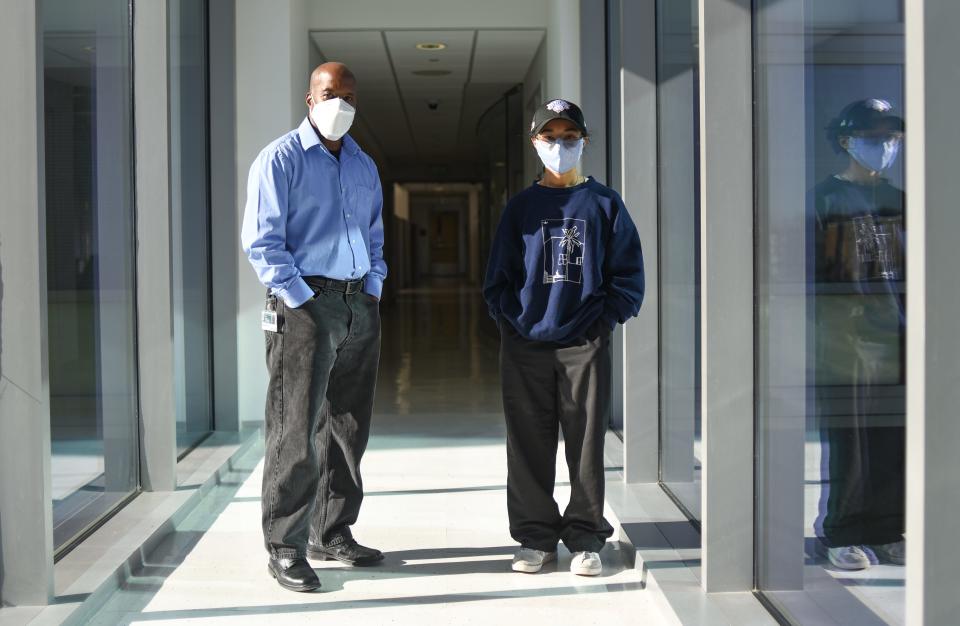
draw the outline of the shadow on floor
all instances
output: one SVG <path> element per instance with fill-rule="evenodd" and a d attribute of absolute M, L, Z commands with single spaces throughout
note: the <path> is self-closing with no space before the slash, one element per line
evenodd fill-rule
<path fill-rule="evenodd" d="M 595 593 L 638 591 L 643 589 L 642 582 L 610 585 L 593 585 L 596 588 L 577 586 L 482 592 L 414 596 L 335 602 L 306 602 L 293 604 L 254 606 L 242 606 L 202 609 L 159 611 L 124 615 L 117 624 L 127 624 L 166 620 L 207 619 L 221 617 L 261 616 L 301 613 L 318 613 L 327 611 L 397 606 L 419 606 L 504 599 L 538 598 Z M 324 595 L 322 590 L 313 594 L 303 594 L 304 598 Z"/>

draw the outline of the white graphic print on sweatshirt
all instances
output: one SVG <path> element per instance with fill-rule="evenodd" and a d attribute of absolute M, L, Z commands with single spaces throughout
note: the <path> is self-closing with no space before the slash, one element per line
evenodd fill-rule
<path fill-rule="evenodd" d="M 541 220 L 544 251 L 544 269 L 543 284 L 550 284 L 561 282 L 582 283 L 582 278 L 584 251 L 584 243 L 586 232 L 586 221 L 581 219 L 568 218 Z"/>

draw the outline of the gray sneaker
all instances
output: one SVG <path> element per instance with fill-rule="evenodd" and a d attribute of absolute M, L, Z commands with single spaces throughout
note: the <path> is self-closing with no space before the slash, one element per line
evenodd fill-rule
<path fill-rule="evenodd" d="M 905 565 L 905 540 L 885 544 L 873 545 L 869 546 L 880 560 L 896 565 Z"/>
<path fill-rule="evenodd" d="M 520 548 L 514 556 L 512 563 L 512 567 L 513 571 L 528 573 L 535 573 L 540 571 L 543 565 L 557 559 L 557 555 L 556 551 L 548 552 L 527 548 Z"/>
<path fill-rule="evenodd" d="M 840 569 L 851 571 L 868 569 L 872 564 L 870 556 L 862 546 L 853 545 L 855 546 L 848 546 L 828 548 L 827 553 L 828 558 L 831 564 Z"/>

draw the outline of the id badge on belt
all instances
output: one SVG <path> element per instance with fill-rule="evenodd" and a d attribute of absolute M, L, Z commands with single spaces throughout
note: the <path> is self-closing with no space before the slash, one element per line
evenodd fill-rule
<path fill-rule="evenodd" d="M 264 331 L 278 332 L 279 326 L 279 317 L 276 308 L 276 296 L 271 296 L 267 302 L 267 307 L 261 313 L 261 326 Z"/>

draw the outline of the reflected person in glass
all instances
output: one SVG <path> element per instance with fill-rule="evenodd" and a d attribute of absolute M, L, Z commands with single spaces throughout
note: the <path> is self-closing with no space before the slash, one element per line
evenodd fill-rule
<path fill-rule="evenodd" d="M 828 139 L 837 152 L 847 154 L 847 168 L 819 184 L 814 190 L 815 226 L 814 364 L 816 414 L 821 437 L 823 484 L 817 530 L 831 565 L 844 570 L 862 570 L 879 563 L 904 564 L 905 415 L 904 192 L 892 185 L 886 175 L 897 159 L 902 144 L 903 122 L 884 99 L 866 99 L 849 104 L 827 127 Z"/>
<path fill-rule="evenodd" d="M 501 335 L 500 360 L 504 411 L 507 427 L 508 471 L 507 487 L 510 534 L 520 545 L 511 565 L 514 571 L 534 573 L 557 557 L 557 544 L 561 540 L 573 554 L 569 569 L 577 575 L 597 575 L 603 570 L 599 553 L 613 530 L 603 515 L 604 495 L 603 445 L 609 419 L 612 368 L 611 332 L 615 325 L 637 315 L 644 295 L 644 272 L 639 234 L 620 196 L 591 177 L 582 177 L 577 168 L 588 134 L 581 109 L 567 100 L 553 100 L 538 107 L 531 124 L 530 138 L 546 169 L 542 178 L 507 202 L 494 238 L 483 293 Z M 553 496 L 559 430 L 563 431 L 572 497 L 562 517 Z"/>

